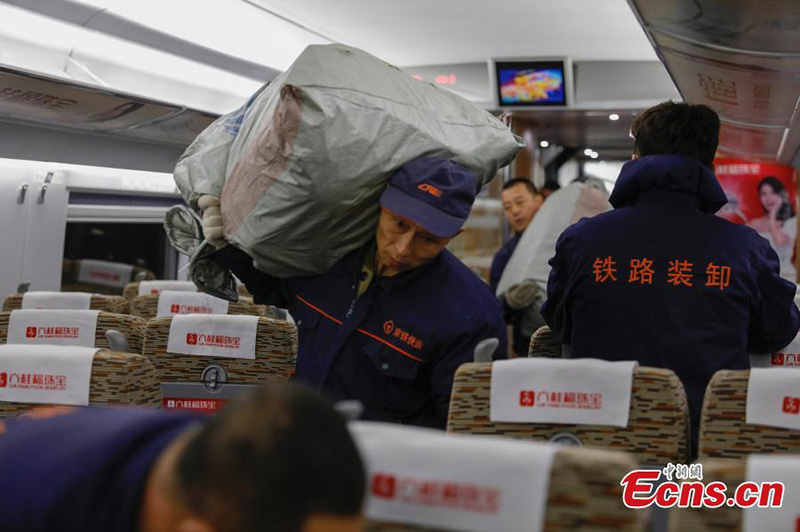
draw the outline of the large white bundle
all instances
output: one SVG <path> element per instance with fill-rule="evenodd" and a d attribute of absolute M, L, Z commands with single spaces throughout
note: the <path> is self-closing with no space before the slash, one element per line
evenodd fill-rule
<path fill-rule="evenodd" d="M 175 179 L 185 199 L 194 207 L 201 194 L 220 195 L 225 238 L 252 256 L 258 269 L 282 277 L 322 273 L 347 253 L 363 245 L 373 236 L 380 208 L 378 200 L 388 178 L 404 164 L 422 156 L 439 156 L 451 159 L 475 172 L 480 187 L 493 178 L 499 168 L 509 163 L 525 142 L 496 118 L 467 101 L 431 83 L 418 81 L 398 68 L 357 49 L 340 45 L 309 46 L 288 70 L 254 96 L 243 109 L 217 120 L 192 144 L 176 166 Z"/>
<path fill-rule="evenodd" d="M 583 217 L 591 217 L 603 212 L 613 209 L 608 200 L 608 195 L 601 182 L 597 185 L 574 182 L 567 187 L 561 189 L 550 195 L 523 234 L 502 275 L 495 295 L 501 296 L 512 286 L 526 279 L 534 279 L 545 292 L 550 271 L 549 261 L 555 254 L 555 246 L 558 238 L 565 229 Z"/>

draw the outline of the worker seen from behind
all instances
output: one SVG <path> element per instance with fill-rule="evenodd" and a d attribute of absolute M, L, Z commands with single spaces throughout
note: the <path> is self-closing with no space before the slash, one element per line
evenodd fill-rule
<path fill-rule="evenodd" d="M 792 342 L 800 326 L 800 315 L 794 302 L 795 284 L 780 278 L 778 257 L 767 240 L 748 227 L 731 223 L 714 214 L 728 201 L 712 170 L 719 134 L 720 121 L 715 112 L 706 106 L 665 102 L 643 112 L 633 123 L 634 159 L 624 164 L 609 200 L 615 209 L 578 222 L 564 231 L 558 241 L 547 286 L 547 299 L 542 309 L 543 316 L 562 343 L 570 345 L 572 357 L 592 357 L 610 360 L 638 360 L 641 365 L 672 369 L 682 381 L 687 394 L 695 447 L 703 398 L 709 379 L 720 369 L 740 370 L 750 368 L 749 353 L 768 355 Z"/>
<path fill-rule="evenodd" d="M 216 417 L 144 409 L 88 408 L 38 412 L 0 423 L 0 528 L 5 532 L 242 532 L 269 530 L 285 532 L 357 532 L 363 529 L 362 509 L 365 490 L 364 466 L 343 418 L 316 392 L 297 385 L 275 384 L 261 387 L 229 403 Z"/>

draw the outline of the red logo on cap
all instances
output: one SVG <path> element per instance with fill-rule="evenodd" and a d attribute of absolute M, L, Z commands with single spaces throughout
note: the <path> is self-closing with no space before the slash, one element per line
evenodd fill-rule
<path fill-rule="evenodd" d="M 197 334 L 193 333 L 187 333 L 186 341 L 187 345 L 197 345 Z"/>
<path fill-rule="evenodd" d="M 29 338 L 36 338 L 36 327 L 27 327 L 26 330 L 26 337 Z"/>
<path fill-rule="evenodd" d="M 180 305 L 178 304 L 172 304 L 171 307 L 171 313 L 176 314 L 180 312 Z"/>
<path fill-rule="evenodd" d="M 2 372 L 1 374 L 0 372 L 0 387 L 6 387 L 7 385 L 7 374 L 6 372 Z"/>
<path fill-rule="evenodd" d="M 783 366 L 784 364 L 784 354 L 782 353 L 776 353 L 772 355 L 771 365 L 776 366 Z"/>
<path fill-rule="evenodd" d="M 438 198 L 442 196 L 442 191 L 439 189 L 429 184 L 423 183 L 418 186 L 419 190 L 426 192 Z"/>

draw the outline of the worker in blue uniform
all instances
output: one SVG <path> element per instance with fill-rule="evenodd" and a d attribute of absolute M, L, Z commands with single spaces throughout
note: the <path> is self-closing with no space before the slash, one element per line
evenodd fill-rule
<path fill-rule="evenodd" d="M 579 221 L 562 233 L 557 244 L 542 315 L 561 341 L 570 346 L 572 357 L 592 357 L 610 360 L 638 360 L 642 365 L 672 369 L 682 381 L 688 397 L 695 447 L 704 392 L 712 374 L 721 369 L 749 369 L 749 353 L 768 354 L 792 342 L 800 326 L 800 317 L 793 301 L 796 285 L 780 277 L 778 257 L 767 241 L 750 228 L 729 222 L 713 214 L 728 201 L 711 169 L 718 141 L 719 119 L 710 107 L 666 102 L 645 111 L 634 122 L 631 132 L 635 139 L 633 160 L 624 165 L 609 200 L 615 210 Z"/>
<path fill-rule="evenodd" d="M 321 395 L 300 386 L 268 385 L 230 403 L 216 418 L 145 409 L 93 408 L 39 412 L 0 423 L 0 530 L 7 532 L 239 532 L 254 530 L 293 532 L 360 531 L 363 525 L 362 508 L 365 487 L 364 466 L 343 419 Z"/>
<path fill-rule="evenodd" d="M 443 158 L 421 158 L 404 165 L 391 179 L 380 199 L 382 209 L 374 241 L 341 259 L 328 273 L 310 277 L 279 280 L 255 269 L 249 256 L 230 245 L 217 251 L 214 259 L 231 270 L 246 286 L 257 302 L 287 308 L 296 321 L 300 338 L 295 378 L 321 389 L 334 400 L 355 399 L 364 405 L 363 419 L 445 428 L 454 373 L 461 364 L 472 361 L 475 347 L 481 340 L 494 337 L 501 341 L 494 356 L 506 353 L 505 328 L 500 305 L 487 286 L 444 247 L 462 231 L 477 190 L 476 176 L 466 168 Z"/>
<path fill-rule="evenodd" d="M 543 201 L 542 196 L 538 193 L 530 180 L 525 178 L 514 178 L 504 184 L 501 194 L 503 209 L 507 220 L 514 234 L 498 251 L 492 261 L 490 272 L 490 288 L 495 292 L 508 262 L 513 254 L 523 233 L 533 220 Z M 524 310 L 534 303 L 539 289 L 534 281 L 528 280 L 511 287 L 501 298 L 506 321 L 512 325 L 512 348 L 517 356 L 527 356 L 530 337 L 523 334 L 521 324 Z"/>

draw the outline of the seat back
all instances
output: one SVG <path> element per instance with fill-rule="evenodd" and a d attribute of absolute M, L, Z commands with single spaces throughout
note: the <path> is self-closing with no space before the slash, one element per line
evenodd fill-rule
<path fill-rule="evenodd" d="M 61 291 L 78 291 L 105 294 L 114 295 L 121 295 L 123 291 L 124 286 L 109 286 L 106 284 L 101 284 L 83 281 L 79 279 L 82 260 L 80 259 L 74 260 L 64 259 L 62 266 L 62 278 Z M 130 279 L 123 280 L 123 282 L 142 277 L 146 279 L 155 279 L 154 273 L 143 267 L 133 266 L 130 275 Z"/>
<path fill-rule="evenodd" d="M 105 333 L 110 330 L 116 330 L 123 334 L 126 338 L 128 342 L 128 352 L 135 353 L 141 353 L 142 351 L 144 334 L 146 323 L 145 319 L 125 314 L 117 314 L 104 312 L 100 311 L 98 315 L 95 333 L 95 342 L 94 346 L 100 348 L 109 348 L 111 347 Z M 0 312 L 0 344 L 5 344 L 8 334 L 9 323 L 11 312 Z"/>
<path fill-rule="evenodd" d="M 525 423 L 491 422 L 490 407 L 492 363 L 468 363 L 461 366 L 456 372 L 451 399 L 447 427 L 447 432 L 494 435 L 525 439 L 555 441 L 561 443 L 580 443 L 586 446 L 601 447 L 630 452 L 642 464 L 661 464 L 688 459 L 690 427 L 688 405 L 684 389 L 678 377 L 670 370 L 646 367 L 638 367 L 634 369 L 628 427 L 623 428 L 597 425 L 578 425 L 547 423 Z"/>
<path fill-rule="evenodd" d="M 636 466 L 636 460 L 629 454 L 595 449 L 561 447 L 554 458 L 548 484 L 546 510 L 542 530 L 577 530 L 593 532 L 610 531 L 643 531 L 647 512 L 626 509 L 622 501 L 622 488 L 619 480 Z M 367 522 L 365 530 L 372 532 L 399 532 L 403 531 L 436 532 L 429 528 L 409 524 L 378 522 Z"/>
<path fill-rule="evenodd" d="M 90 301 L 90 309 L 111 313 L 127 314 L 129 310 L 129 305 L 127 300 L 121 296 L 98 294 L 92 294 Z M 22 308 L 22 302 L 24 294 L 12 294 L 5 299 L 2 310 L 8 312 Z"/>
<path fill-rule="evenodd" d="M 713 376 L 706 389 L 700 422 L 698 454 L 700 458 L 720 458 L 743 459 L 750 453 L 800 453 L 800 430 L 751 424 L 746 424 L 748 386 L 750 370 L 720 370 Z"/>
<path fill-rule="evenodd" d="M 743 509 L 736 507 L 729 507 L 725 505 L 718 508 L 711 508 L 704 506 L 696 508 L 684 508 L 676 507 L 671 509 L 669 524 L 669 531 L 676 532 L 694 530 L 709 532 L 725 532 L 742 530 Z M 730 495 L 734 487 L 745 481 L 746 472 L 746 461 L 719 460 L 702 460 L 703 470 L 703 484 L 708 484 L 716 481 L 723 482 L 728 486 Z"/>
<path fill-rule="evenodd" d="M 288 322 L 259 317 L 256 329 L 255 359 L 243 359 L 214 356 L 199 356 L 168 352 L 167 348 L 172 317 L 152 318 L 147 324 L 143 352 L 155 365 L 162 388 L 163 403 L 165 408 L 190 409 L 213 411 L 230 398 L 241 392 L 242 385 L 248 386 L 269 382 L 286 382 L 295 370 L 298 341 L 297 328 Z M 190 407 L 172 402 L 175 398 L 207 400 Z"/>
<path fill-rule="evenodd" d="M 528 355 L 530 357 L 562 358 L 562 347 L 556 336 L 548 326 L 542 326 L 532 335 Z"/>
<path fill-rule="evenodd" d="M 93 361 L 90 382 L 89 406 L 136 406 L 157 407 L 161 402 L 160 390 L 154 365 L 143 355 L 102 350 L 95 354 Z M 8 402 L 0 402 L 0 417 L 18 415 L 32 408 L 43 407 L 39 404 Z"/>
<path fill-rule="evenodd" d="M 130 300 L 130 314 L 147 319 L 155 318 L 157 316 L 159 295 L 144 295 L 135 297 Z M 238 302 L 229 302 L 228 307 L 228 314 L 233 315 L 246 315 L 265 316 L 268 311 L 268 307 L 264 305 L 257 305 L 249 298 L 240 297 Z"/>
<path fill-rule="evenodd" d="M 142 280 L 148 282 L 145 286 L 138 280 L 126 284 L 122 292 L 123 297 L 130 300 L 140 295 L 158 295 L 161 291 L 166 290 L 190 291 L 195 292 L 199 289 L 191 282 L 187 281 L 161 280 L 150 278 L 146 278 Z"/>

